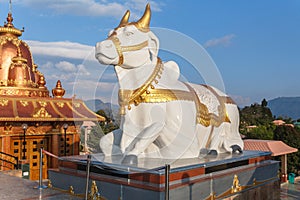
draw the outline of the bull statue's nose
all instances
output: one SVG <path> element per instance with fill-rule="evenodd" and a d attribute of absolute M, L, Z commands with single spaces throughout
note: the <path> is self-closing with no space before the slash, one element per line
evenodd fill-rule
<path fill-rule="evenodd" d="M 113 61 L 117 58 L 118 58 L 118 54 L 116 49 L 114 46 L 113 42 L 110 40 L 106 40 L 101 42 L 96 43 L 95 52 L 95 56 L 98 61 L 103 64 L 112 64 Z"/>

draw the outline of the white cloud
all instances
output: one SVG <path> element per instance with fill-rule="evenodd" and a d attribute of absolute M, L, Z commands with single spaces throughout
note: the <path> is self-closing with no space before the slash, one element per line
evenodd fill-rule
<path fill-rule="evenodd" d="M 37 67 L 45 69 L 50 69 L 54 67 L 54 64 L 52 62 L 48 61 L 47 62 L 43 64 L 40 66 Z"/>
<path fill-rule="evenodd" d="M 52 56 L 69 58 L 74 59 L 88 59 L 96 61 L 96 59 L 92 56 L 88 56 L 91 54 L 95 55 L 94 54 L 94 46 L 85 45 L 83 44 L 66 41 L 50 42 L 45 42 L 29 40 L 26 40 L 26 41 L 30 47 L 31 51 L 33 55 L 41 55 Z"/>
<path fill-rule="evenodd" d="M 76 65 L 67 61 L 61 61 L 57 63 L 56 62 L 55 67 L 58 69 L 63 72 L 68 73 L 73 76 L 89 76 L 90 74 L 90 73 L 83 64 Z"/>
<path fill-rule="evenodd" d="M 84 65 L 82 64 L 81 64 L 77 66 L 78 70 L 78 73 L 81 75 L 87 76 L 90 75 L 90 71 L 89 73 L 88 71 Z"/>
<path fill-rule="evenodd" d="M 230 35 L 226 35 L 220 38 L 216 38 L 209 40 L 204 43 L 204 47 L 207 48 L 215 46 L 228 46 L 231 42 L 231 40 L 236 36 L 233 34 L 228 34 Z"/>
<path fill-rule="evenodd" d="M 65 61 L 60 61 L 60 62 L 55 64 L 55 67 L 59 69 L 60 70 L 67 72 L 75 72 L 77 71 L 77 67 L 73 64 L 69 62 Z"/>

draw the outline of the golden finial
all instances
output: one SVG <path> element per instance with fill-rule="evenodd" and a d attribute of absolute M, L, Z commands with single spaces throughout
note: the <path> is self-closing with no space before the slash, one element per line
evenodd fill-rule
<path fill-rule="evenodd" d="M 15 28 L 12 22 L 13 22 L 12 11 L 12 5 L 11 0 L 9 2 L 9 11 L 6 19 L 6 23 L 5 21 L 3 28 L 1 25 L 0 28 L 0 33 L 2 33 L 7 34 L 7 33 L 17 36 L 21 36 L 22 34 L 23 31 L 24 33 L 24 27 L 23 30 L 18 30 L 20 29 Z"/>
<path fill-rule="evenodd" d="M 38 82 L 39 88 L 45 88 L 46 82 L 43 74 L 41 75 L 40 76 Z"/>
<path fill-rule="evenodd" d="M 52 88 L 52 93 L 54 97 L 60 98 L 64 96 L 63 95 L 65 94 L 65 91 L 62 87 L 61 82 L 62 81 L 58 80 L 55 88 L 53 90 Z"/>

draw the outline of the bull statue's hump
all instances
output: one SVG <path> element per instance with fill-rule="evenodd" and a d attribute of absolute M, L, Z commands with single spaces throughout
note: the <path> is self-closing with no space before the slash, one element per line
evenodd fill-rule
<path fill-rule="evenodd" d="M 238 153 L 242 152 L 243 144 L 238 130 L 239 122 L 239 115 L 237 107 L 230 97 L 217 89 L 207 85 L 199 85 L 179 81 L 180 73 L 178 65 L 173 61 L 164 62 L 158 57 L 159 41 L 155 34 L 150 30 L 151 10 L 148 3 L 144 13 L 138 21 L 129 23 L 130 11 L 126 12 L 117 27 L 111 31 L 107 39 L 96 44 L 96 57 L 100 63 L 114 65 L 120 86 L 119 95 L 121 122 L 120 129 L 112 132 L 101 138 L 100 146 L 105 155 L 124 154 L 123 164 L 135 164 L 138 157 L 151 157 L 167 159 L 189 158 L 198 157 L 200 153 L 216 154 L 225 152 Z"/>

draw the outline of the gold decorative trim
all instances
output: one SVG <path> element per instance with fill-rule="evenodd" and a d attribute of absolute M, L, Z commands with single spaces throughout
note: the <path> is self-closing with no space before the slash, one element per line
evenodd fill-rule
<path fill-rule="evenodd" d="M 57 102 L 56 105 L 61 108 L 65 107 L 64 106 L 64 103 L 62 102 Z"/>
<path fill-rule="evenodd" d="M 91 190 L 88 195 L 88 200 L 107 200 L 107 199 L 100 195 L 98 188 L 95 181 L 94 180 L 92 181 Z M 85 194 L 75 194 L 74 188 L 73 186 L 69 186 L 68 190 L 61 189 L 59 188 L 53 187 L 51 180 L 49 178 L 48 183 L 48 188 L 50 188 L 59 191 L 63 192 L 68 193 L 74 196 L 84 198 Z"/>
<path fill-rule="evenodd" d="M 98 190 L 98 188 L 95 181 L 93 179 L 91 187 L 91 191 L 90 191 L 88 196 L 88 200 L 95 200 L 93 199 L 100 200 L 106 200 L 106 198 L 102 197 L 101 196 Z"/>
<path fill-rule="evenodd" d="M 25 107 L 29 105 L 28 101 L 20 100 L 21 105 L 24 107 Z"/>
<path fill-rule="evenodd" d="M 22 96 L 39 97 L 49 97 L 49 92 L 46 88 L 42 90 L 37 88 L 25 88 L 19 87 L 3 86 L 5 87 L 1 87 L 0 91 L 0 95 L 7 96 Z M 10 80 L 8 80 L 4 82 L 2 83 L 6 85 L 11 84 L 10 81 Z"/>
<path fill-rule="evenodd" d="M 40 106 L 45 107 L 47 106 L 47 102 L 45 101 L 38 101 L 40 105 Z"/>
<path fill-rule="evenodd" d="M 53 188 L 53 187 L 52 183 L 50 179 L 48 179 L 48 185 L 47 183 L 48 188 Z"/>
<path fill-rule="evenodd" d="M 31 115 L 35 118 L 51 118 L 52 117 L 47 111 L 45 108 L 46 107 L 42 107 L 37 111 L 35 113 L 35 114 Z"/>
<path fill-rule="evenodd" d="M 226 111 L 224 98 L 220 97 L 216 92 L 213 92 L 220 104 L 219 109 L 218 115 L 210 113 L 206 105 L 200 102 L 200 100 L 195 90 L 188 84 L 184 83 L 189 90 L 190 91 L 167 89 L 155 89 L 154 84 L 157 84 L 163 70 L 163 65 L 160 59 L 158 58 L 156 67 L 150 76 L 144 84 L 139 88 L 135 90 L 119 90 L 119 96 L 120 114 L 123 115 L 125 114 L 125 105 L 130 110 L 133 103 L 136 107 L 141 103 L 161 103 L 180 100 L 193 101 L 195 104 L 197 112 L 196 123 L 201 124 L 206 127 L 210 126 L 210 125 L 218 127 L 224 122 L 230 122 Z M 206 86 L 210 90 L 214 90 L 210 87 Z"/>
<path fill-rule="evenodd" d="M 15 122 L 33 121 L 37 122 L 44 121 L 62 121 L 64 122 L 69 121 L 71 122 L 76 121 L 80 122 L 81 121 L 99 121 L 99 118 L 90 118 L 86 117 L 76 118 L 46 118 L 38 117 L 34 118 L 26 117 L 20 117 L 16 116 L 18 117 L 10 117 L 0 118 L 0 121 L 3 122 L 8 122 L 6 121 Z"/>
<path fill-rule="evenodd" d="M 255 177 L 251 185 L 247 185 L 241 186 L 239 182 L 238 176 L 235 174 L 233 178 L 233 182 L 231 188 L 230 188 L 224 192 L 219 195 L 216 195 L 215 192 L 211 191 L 211 194 L 204 200 L 210 200 L 223 199 L 230 196 L 241 192 L 244 190 L 248 189 L 252 187 L 261 185 L 265 183 L 279 178 L 276 177 L 272 178 L 261 181 L 256 181 Z"/>
<path fill-rule="evenodd" d="M 75 194 L 73 186 L 70 186 L 68 192 L 73 195 Z"/>
<path fill-rule="evenodd" d="M 3 106 L 7 106 L 8 104 L 8 100 L 6 99 L 0 99 L 0 105 Z"/>
<path fill-rule="evenodd" d="M 119 60 L 117 65 L 119 66 L 123 64 L 124 60 L 124 57 L 120 46 L 120 42 L 118 38 L 115 36 L 117 34 L 113 34 L 107 39 L 110 39 L 113 43 L 116 48 L 118 54 Z"/>
<path fill-rule="evenodd" d="M 21 36 L 22 35 L 22 31 L 15 28 L 1 27 L 0 28 L 0 33 L 10 33 L 17 36 Z"/>
<path fill-rule="evenodd" d="M 9 109 L 11 114 L 10 116 L 6 117 L 0 117 L 0 122 L 9 122 L 32 121 L 36 122 L 41 121 L 103 121 L 104 118 L 89 110 L 82 100 L 76 99 L 69 99 L 61 98 L 63 99 L 46 98 L 40 99 L 42 98 L 29 98 L 24 96 L 22 97 L 12 97 L 0 98 L 0 103 L 4 99 L 3 104 L 8 101 L 7 107 L 4 107 L 4 109 Z M 18 109 L 19 109 L 26 104 L 28 104 L 27 106 L 33 107 L 31 111 L 27 115 L 20 117 L 18 115 Z M 57 103 L 64 103 L 64 106 L 61 110 L 57 105 Z M 55 114 L 50 117 L 48 111 L 53 110 Z M 81 105 L 79 109 L 75 108 L 72 103 Z M 41 110 L 41 105 L 44 105 L 47 104 L 47 106 L 43 107 L 44 109 Z M 42 115 L 45 110 L 48 114 Z M 84 110 L 82 114 L 81 110 Z M 40 114 L 37 113 L 40 112 Z M 32 116 L 35 115 L 35 117 Z"/>
<path fill-rule="evenodd" d="M 136 106 L 140 104 L 138 103 L 141 103 L 143 99 L 141 97 L 145 92 L 148 94 L 150 93 L 149 88 L 154 89 L 156 89 L 155 88 L 152 83 L 158 83 L 158 79 L 160 79 L 160 75 L 158 74 L 162 74 L 163 69 L 163 65 L 161 59 L 159 58 L 157 58 L 157 62 L 156 66 L 154 70 L 150 76 L 144 84 L 139 88 L 131 92 L 130 96 L 129 93 L 129 92 L 125 90 L 119 90 L 119 97 L 120 113 L 121 115 L 125 115 L 125 106 L 127 106 L 129 111 L 131 109 L 131 105 L 133 104 Z M 125 100 L 124 98 L 125 96 Z"/>
<path fill-rule="evenodd" d="M 119 57 L 118 66 L 122 65 L 124 60 L 123 52 L 134 51 L 140 50 L 148 46 L 148 41 L 145 41 L 141 43 L 135 45 L 129 46 L 121 46 L 120 42 L 117 36 L 116 37 L 116 33 L 112 33 L 108 38 L 109 41 L 110 39 L 113 43 L 117 51 Z"/>
<path fill-rule="evenodd" d="M 142 42 L 142 43 L 130 46 L 120 46 L 122 52 L 135 51 L 140 50 L 148 46 L 148 41 L 146 41 Z"/>
<path fill-rule="evenodd" d="M 54 104 L 54 102 L 50 102 L 50 104 L 56 113 L 61 116 L 61 117 L 66 118 L 66 116 L 60 112 Z M 62 105 L 63 107 L 64 103 L 62 102 L 57 102 L 56 105 Z"/>
<path fill-rule="evenodd" d="M 72 104 L 77 108 L 79 108 L 81 104 L 77 102 L 73 102 Z"/>
<path fill-rule="evenodd" d="M 73 105 L 76 107 L 74 104 L 81 104 L 79 103 L 75 103 L 73 101 L 71 106 L 70 103 L 67 103 L 67 105 L 72 111 L 72 112 L 77 114 L 78 115 L 82 117 L 86 117 L 81 114 L 75 109 L 73 109 Z M 79 107 L 78 105 L 77 109 Z"/>

